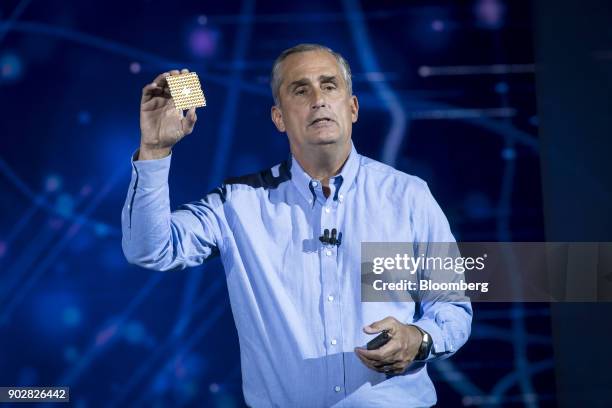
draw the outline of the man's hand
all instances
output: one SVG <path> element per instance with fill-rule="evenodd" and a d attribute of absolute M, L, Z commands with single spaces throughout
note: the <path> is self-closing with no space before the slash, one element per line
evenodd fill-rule
<path fill-rule="evenodd" d="M 175 108 L 166 79 L 167 76 L 188 73 L 187 68 L 180 71 L 174 70 L 161 74 L 156 77 L 154 81 L 143 88 L 140 109 L 141 142 L 138 160 L 158 159 L 168 155 L 172 147 L 185 136 L 192 132 L 197 119 L 195 108 L 191 108 L 186 116 L 180 111 Z"/>
<path fill-rule="evenodd" d="M 374 350 L 368 350 L 362 347 L 355 348 L 356 354 L 366 366 L 376 371 L 391 374 L 402 374 L 417 354 L 423 339 L 422 333 L 415 326 L 403 324 L 393 317 L 387 317 L 384 319 L 373 323 L 363 329 L 366 334 L 375 334 L 387 329 L 391 338 L 385 345 L 378 349 Z"/>

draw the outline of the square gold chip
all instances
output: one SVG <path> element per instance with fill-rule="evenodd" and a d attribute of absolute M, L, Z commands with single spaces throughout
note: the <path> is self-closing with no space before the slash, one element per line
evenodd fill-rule
<path fill-rule="evenodd" d="M 197 74 L 194 72 L 184 74 L 167 76 L 166 79 L 169 86 L 171 95 L 174 101 L 177 110 L 186 110 L 195 107 L 201 107 L 206 106 L 206 102 Z"/>

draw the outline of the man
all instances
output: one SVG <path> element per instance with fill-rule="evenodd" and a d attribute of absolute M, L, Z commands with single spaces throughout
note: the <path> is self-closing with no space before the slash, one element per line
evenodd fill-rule
<path fill-rule="evenodd" d="M 423 181 L 358 154 L 351 141 L 352 125 L 357 121 L 359 108 L 357 97 L 352 94 L 350 68 L 342 56 L 321 45 L 303 44 L 284 51 L 274 63 L 271 84 L 275 103 L 270 113 L 278 131 L 287 133 L 292 156 L 286 161 L 263 172 L 229 180 L 207 196 L 170 212 L 168 180 L 172 146 L 193 130 L 197 118 L 193 109 L 184 116 L 174 109 L 164 76 L 180 74 L 178 70 L 162 74 L 143 89 L 141 105 L 141 145 L 132 162 L 134 170 L 122 216 L 124 254 L 129 262 L 148 268 L 165 271 L 199 265 L 211 256 L 220 255 L 225 269 L 231 305 L 239 337 L 245 401 L 252 406 L 311 407 L 315 406 L 386 407 L 432 406 L 436 403 L 435 389 L 427 373 L 425 362 L 448 357 L 464 344 L 470 333 L 472 310 L 469 303 L 435 302 L 360 302 L 360 242 L 453 242 L 448 222 Z M 367 350 L 362 346 L 383 330 L 387 330 L 392 339 L 378 350 Z M 319 241 L 324 229 L 343 232 L 340 246 Z"/>

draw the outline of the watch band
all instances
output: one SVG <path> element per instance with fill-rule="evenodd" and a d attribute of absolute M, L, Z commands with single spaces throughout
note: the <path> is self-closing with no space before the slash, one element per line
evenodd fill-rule
<path fill-rule="evenodd" d="M 414 325 L 421 333 L 423 337 L 418 351 L 416 357 L 415 355 L 414 361 L 422 361 L 426 360 L 430 353 L 433 343 L 430 335 L 419 327 Z"/>

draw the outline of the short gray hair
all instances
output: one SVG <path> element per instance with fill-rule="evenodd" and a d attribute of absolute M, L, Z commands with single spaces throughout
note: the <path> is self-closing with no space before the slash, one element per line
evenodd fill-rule
<path fill-rule="evenodd" d="M 342 55 L 325 46 L 319 44 L 303 43 L 285 50 L 276 58 L 272 70 L 270 84 L 275 104 L 279 106 L 279 92 L 282 81 L 280 70 L 281 64 L 289 55 L 297 53 L 312 51 L 325 51 L 331 54 L 337 61 L 347 86 L 349 95 L 352 95 L 352 87 L 351 70 L 349 65 Z"/>

